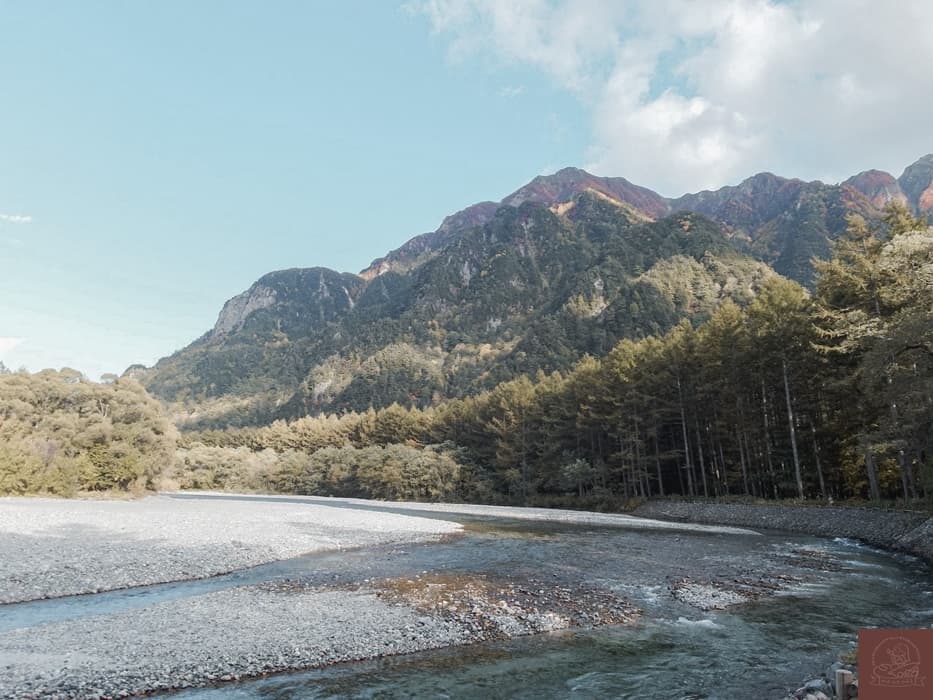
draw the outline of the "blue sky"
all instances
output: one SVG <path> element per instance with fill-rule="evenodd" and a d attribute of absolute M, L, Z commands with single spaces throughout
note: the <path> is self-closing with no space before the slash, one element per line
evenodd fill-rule
<path fill-rule="evenodd" d="M 526 68 L 501 71 L 449 63 L 444 42 L 429 31 L 424 19 L 389 3 L 160 3 L 57 3 L 0 3 L 0 213 L 31 218 L 31 222 L 0 221 L 0 336 L 23 339 L 0 357 L 12 368 L 72 365 L 91 375 L 122 370 L 132 362 L 150 363 L 193 340 L 212 325 L 223 302 L 272 269 L 320 265 L 354 272 L 413 235 L 436 228 L 444 215 L 478 200 L 502 196 L 541 171 L 578 160 L 582 147 L 581 110 L 572 98 Z"/>
<path fill-rule="evenodd" d="M 832 3 L 710 2 L 700 13 L 678 0 L 646 2 L 431 0 L 427 2 L 116 2 L 46 3 L 0 0 L 0 359 L 11 368 L 75 367 L 94 377 L 168 354 L 210 329 L 223 302 L 272 269 L 318 265 L 354 272 L 413 235 L 436 228 L 444 216 L 479 200 L 500 198 L 536 175 L 572 164 L 627 178 L 670 195 L 731 182 L 763 169 L 809 178 L 838 179 L 871 166 L 899 170 L 933 147 L 928 141 L 929 42 L 904 39 L 928 26 L 926 3 L 917 3 L 917 17 L 878 19 L 891 24 L 890 52 L 859 59 L 873 39 Z M 891 104 L 910 96 L 912 112 L 892 122 Z"/>

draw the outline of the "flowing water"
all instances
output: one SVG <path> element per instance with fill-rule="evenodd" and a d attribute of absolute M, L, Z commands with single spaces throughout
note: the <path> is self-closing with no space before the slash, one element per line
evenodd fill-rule
<path fill-rule="evenodd" d="M 201 581 L 159 585 L 123 591 L 0 607 L 0 630 L 122 610 L 234 586 L 295 577 L 319 585 L 358 583 L 373 578 L 412 576 L 426 571 L 553 582 L 563 586 L 585 585 L 612 589 L 644 611 L 635 624 L 575 630 L 350 664 L 183 692 L 171 697 L 204 700 L 341 698 L 630 698 L 666 700 L 710 698 L 779 698 L 805 677 L 818 675 L 843 651 L 853 647 L 858 627 L 933 627 L 933 580 L 930 569 L 914 558 L 881 552 L 851 542 L 777 533 L 762 536 L 639 530 L 432 514 L 465 523 L 466 535 L 439 542 L 310 555 Z M 681 580 L 748 580 L 777 573 L 788 573 L 795 581 L 781 593 L 724 610 L 705 612 L 675 600 L 669 587 Z"/>

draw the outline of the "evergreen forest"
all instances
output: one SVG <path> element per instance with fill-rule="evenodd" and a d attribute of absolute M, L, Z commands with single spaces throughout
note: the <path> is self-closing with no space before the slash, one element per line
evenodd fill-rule
<path fill-rule="evenodd" d="M 632 499 L 655 497 L 744 497 L 762 499 L 897 501 L 930 505 L 933 492 L 933 228 L 895 203 L 876 222 L 851 213 L 827 260 L 814 260 L 815 279 L 811 290 L 777 274 L 767 277 L 747 304 L 725 299 L 702 317 L 684 318 L 664 331 L 621 340 L 601 356 L 585 355 L 565 370 L 532 370 L 468 395 L 434 402 L 395 401 L 379 408 L 322 412 L 253 426 L 175 430 L 167 409 L 129 376 L 94 384 L 72 370 L 0 373 L 0 494 L 141 491 L 158 488 L 220 489 L 412 500 L 440 500 L 620 508 Z"/>

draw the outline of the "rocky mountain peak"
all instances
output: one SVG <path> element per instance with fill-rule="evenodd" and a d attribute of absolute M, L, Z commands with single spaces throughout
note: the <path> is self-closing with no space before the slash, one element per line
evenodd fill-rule
<path fill-rule="evenodd" d="M 498 203 L 490 201 L 484 201 L 466 208 L 446 217 L 437 230 L 438 233 L 444 233 L 457 231 L 482 225 L 491 220 L 500 205 Z"/>
<path fill-rule="evenodd" d="M 359 274 L 368 281 L 390 270 L 404 272 L 416 266 L 434 251 L 446 245 L 464 232 L 490 222 L 501 206 L 518 207 L 526 203 L 540 204 L 559 208 L 572 202 L 577 195 L 590 192 L 630 206 L 649 219 L 662 218 L 670 213 L 670 206 L 663 197 L 649 189 L 638 186 L 621 177 L 610 178 L 596 176 L 576 167 L 566 167 L 550 175 L 540 175 L 499 202 L 486 201 L 473 205 L 445 218 L 436 231 L 416 236 L 384 257 L 375 260 Z"/>
<path fill-rule="evenodd" d="M 915 211 L 922 213 L 933 212 L 933 154 L 927 154 L 905 169 L 898 182 L 908 201 Z"/>
<path fill-rule="evenodd" d="M 738 187 L 741 192 L 753 195 L 769 194 L 782 187 L 788 184 L 799 184 L 803 181 L 796 179 L 790 179 L 782 177 L 770 172 L 760 172 L 742 181 Z"/>
<path fill-rule="evenodd" d="M 896 201 L 906 204 L 907 199 L 896 179 L 888 172 L 872 169 L 862 172 L 844 181 L 842 186 L 849 186 L 866 196 L 872 205 L 880 209 L 892 201 Z"/>
<path fill-rule="evenodd" d="M 530 182 L 502 200 L 502 205 L 517 206 L 525 202 L 539 203 L 548 206 L 559 205 L 570 201 L 577 195 L 587 191 L 595 192 L 611 199 L 631 205 L 652 218 L 659 218 L 671 212 L 667 201 L 654 191 L 636 185 L 621 177 L 599 177 L 578 168 L 567 167 L 553 174 L 537 176 Z"/>
<path fill-rule="evenodd" d="M 745 179 L 736 186 L 726 186 L 713 191 L 704 191 L 694 194 L 687 194 L 670 202 L 674 211 L 684 210 L 701 213 L 729 226 L 743 228 L 760 226 L 791 206 L 799 195 L 805 183 L 798 179 L 787 179 L 768 172 L 762 172 Z"/>

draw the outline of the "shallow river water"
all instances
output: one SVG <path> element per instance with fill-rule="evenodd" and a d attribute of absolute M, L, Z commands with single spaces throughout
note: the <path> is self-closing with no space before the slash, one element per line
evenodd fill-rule
<path fill-rule="evenodd" d="M 411 576 L 428 572 L 536 580 L 571 587 L 578 585 L 612 589 L 644 612 L 634 624 L 555 633 L 362 662 L 177 693 L 170 697 L 197 700 L 340 698 L 628 698 L 668 700 L 710 698 L 780 698 L 807 676 L 819 675 L 842 651 L 853 648 L 858 627 L 933 627 L 933 580 L 930 569 L 914 558 L 877 551 L 852 542 L 778 533 L 747 535 L 637 530 L 423 513 L 409 512 L 463 522 L 467 533 L 441 542 L 309 555 L 210 579 L 0 607 L 0 631 L 14 627 L 122 610 L 239 585 L 292 578 L 320 585 L 353 584 L 376 578 Z M 794 580 L 783 592 L 724 610 L 706 612 L 676 600 L 669 587 L 681 580 L 751 580 L 785 573 Z"/>

